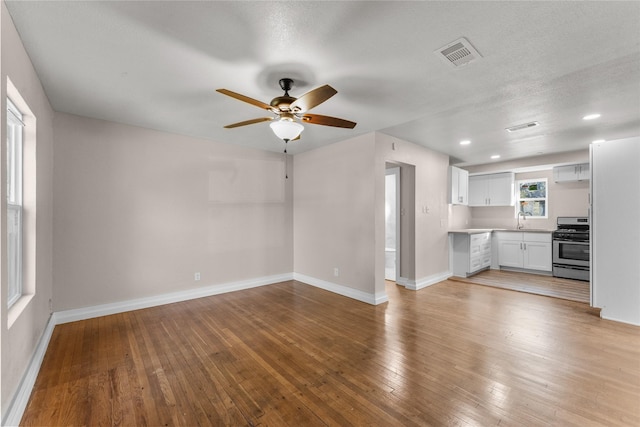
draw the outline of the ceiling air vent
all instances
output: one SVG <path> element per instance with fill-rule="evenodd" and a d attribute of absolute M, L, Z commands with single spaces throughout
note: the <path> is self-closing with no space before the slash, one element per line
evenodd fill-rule
<path fill-rule="evenodd" d="M 482 57 L 474 47 L 463 37 L 433 52 L 445 62 L 454 68 L 457 68 L 468 64 Z"/>
<path fill-rule="evenodd" d="M 515 132 L 521 130 L 527 129 L 533 127 L 539 126 L 539 122 L 535 121 L 527 123 L 518 125 L 507 128 L 506 129 L 507 132 Z"/>

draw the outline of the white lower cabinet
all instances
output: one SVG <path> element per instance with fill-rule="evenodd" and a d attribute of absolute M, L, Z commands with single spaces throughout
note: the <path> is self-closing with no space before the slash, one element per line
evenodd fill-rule
<path fill-rule="evenodd" d="M 552 271 L 552 246 L 551 233 L 513 232 L 497 232 L 498 236 L 498 252 L 499 266 L 531 270 L 550 272 Z"/>
<path fill-rule="evenodd" d="M 474 234 L 460 233 L 452 233 L 452 271 L 454 276 L 462 277 L 466 277 L 491 266 L 491 232 L 483 232 Z"/>

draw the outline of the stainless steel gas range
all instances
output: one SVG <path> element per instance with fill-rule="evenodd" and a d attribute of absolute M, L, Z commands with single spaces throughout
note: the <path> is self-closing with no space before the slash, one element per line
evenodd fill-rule
<path fill-rule="evenodd" d="M 589 281 L 590 273 L 589 218 L 585 217 L 557 217 L 557 229 L 553 233 L 553 276 L 558 277 Z"/>

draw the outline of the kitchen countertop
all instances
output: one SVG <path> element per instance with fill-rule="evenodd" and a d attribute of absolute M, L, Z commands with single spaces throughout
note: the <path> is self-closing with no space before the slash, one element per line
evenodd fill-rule
<path fill-rule="evenodd" d="M 490 232 L 494 231 L 494 229 L 457 229 L 455 230 L 451 230 L 447 231 L 450 233 L 461 234 L 476 234 Z"/>
<path fill-rule="evenodd" d="M 477 234 L 481 233 L 498 231 L 503 232 L 522 232 L 545 233 L 550 233 L 556 230 L 554 229 L 515 229 L 493 228 L 486 229 L 459 229 L 449 230 L 448 233 L 461 234 Z"/>

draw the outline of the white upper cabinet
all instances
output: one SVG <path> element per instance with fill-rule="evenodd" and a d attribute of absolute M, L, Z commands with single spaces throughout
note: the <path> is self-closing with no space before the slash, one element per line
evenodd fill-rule
<path fill-rule="evenodd" d="M 449 172 L 449 203 L 456 205 L 468 205 L 468 182 L 469 180 L 468 171 L 450 165 Z"/>
<path fill-rule="evenodd" d="M 469 177 L 469 206 L 513 206 L 515 201 L 514 193 L 515 177 L 515 173 L 499 173 L 497 174 L 479 175 Z"/>
<path fill-rule="evenodd" d="M 590 180 L 590 170 L 588 162 L 583 164 L 579 164 L 555 167 L 553 168 L 554 180 L 556 182 L 566 182 L 575 181 Z"/>

